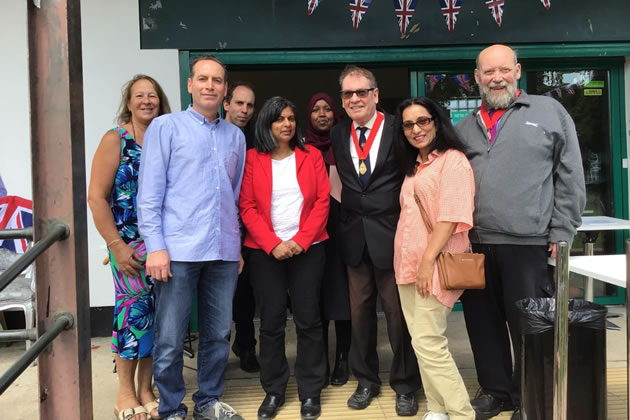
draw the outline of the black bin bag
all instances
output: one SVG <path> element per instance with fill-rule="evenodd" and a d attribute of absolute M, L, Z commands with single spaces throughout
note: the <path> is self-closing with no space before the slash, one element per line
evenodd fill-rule
<path fill-rule="evenodd" d="M 604 306 L 580 300 L 569 300 L 569 319 L 567 405 L 567 420 L 605 420 L 607 415 L 606 368 L 606 318 L 607 310 Z M 553 365 L 555 305 L 555 298 L 528 298 L 515 302 L 520 313 L 522 347 L 521 370 L 521 420 L 553 420 Z"/>

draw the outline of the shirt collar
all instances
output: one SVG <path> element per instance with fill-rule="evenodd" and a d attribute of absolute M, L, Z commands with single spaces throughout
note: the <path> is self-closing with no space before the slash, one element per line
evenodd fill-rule
<path fill-rule="evenodd" d="M 369 131 L 370 130 L 371 130 L 374 123 L 376 119 L 378 111 L 375 111 L 374 115 L 372 117 L 365 125 L 361 126 L 355 122 L 353 120 L 353 124 L 355 128 L 355 130 L 359 128 L 360 127 L 367 127 Z"/>
<path fill-rule="evenodd" d="M 416 160 L 418 164 L 418 166 L 423 165 L 427 165 L 431 163 L 437 158 L 439 157 L 441 153 L 437 150 L 434 150 L 429 154 L 427 162 L 422 162 L 420 157 L 420 153 L 419 152 Z"/>
<path fill-rule="evenodd" d="M 207 118 L 195 110 L 194 109 L 191 104 L 189 105 L 186 111 L 198 122 L 201 124 L 214 124 L 219 125 L 221 119 L 217 117 L 217 118 L 212 121 L 208 121 Z"/>

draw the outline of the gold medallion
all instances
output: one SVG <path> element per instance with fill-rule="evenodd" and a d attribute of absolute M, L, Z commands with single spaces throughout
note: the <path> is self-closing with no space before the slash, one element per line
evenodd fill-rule
<path fill-rule="evenodd" d="M 367 166 L 365 165 L 365 161 L 361 161 L 359 167 L 359 171 L 360 175 L 365 175 L 365 174 L 367 171 Z"/>

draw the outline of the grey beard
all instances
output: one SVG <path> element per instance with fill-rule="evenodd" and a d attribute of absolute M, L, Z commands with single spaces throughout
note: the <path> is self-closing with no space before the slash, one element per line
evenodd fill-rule
<path fill-rule="evenodd" d="M 516 86 L 508 84 L 506 87 L 506 92 L 499 95 L 495 95 L 491 94 L 491 89 L 488 87 L 481 87 L 481 96 L 488 108 L 493 109 L 505 109 L 515 100 L 516 96 Z"/>

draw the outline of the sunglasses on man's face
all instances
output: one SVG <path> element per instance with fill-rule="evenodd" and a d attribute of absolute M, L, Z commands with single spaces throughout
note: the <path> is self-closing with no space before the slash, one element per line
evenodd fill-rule
<path fill-rule="evenodd" d="M 369 93 L 375 89 L 377 88 L 367 88 L 369 89 L 348 90 L 344 90 L 340 92 L 342 98 L 345 100 L 351 99 L 355 93 L 359 98 L 363 99 L 367 97 Z"/>
<path fill-rule="evenodd" d="M 427 117 L 419 117 L 415 122 L 413 121 L 404 121 L 402 122 L 402 126 L 405 131 L 411 131 L 415 125 L 419 125 L 417 126 L 421 128 L 428 126 L 433 120 L 433 118 Z"/>

